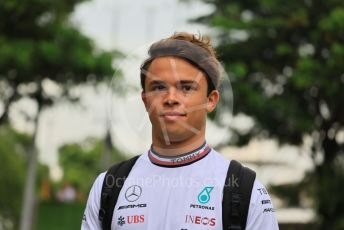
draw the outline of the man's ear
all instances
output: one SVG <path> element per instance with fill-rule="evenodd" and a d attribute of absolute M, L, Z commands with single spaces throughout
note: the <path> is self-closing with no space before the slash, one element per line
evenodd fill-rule
<path fill-rule="evenodd" d="M 141 98 L 144 104 L 146 111 L 148 111 L 147 108 L 147 100 L 146 95 L 143 89 L 141 93 Z"/>
<path fill-rule="evenodd" d="M 212 90 L 208 96 L 207 95 L 207 100 L 206 111 L 209 113 L 213 111 L 215 109 L 220 97 L 219 92 L 218 90 L 213 90 L 213 92 Z"/>

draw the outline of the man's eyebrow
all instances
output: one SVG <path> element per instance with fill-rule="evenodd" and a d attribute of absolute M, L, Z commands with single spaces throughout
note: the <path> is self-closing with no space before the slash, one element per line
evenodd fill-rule
<path fill-rule="evenodd" d="M 177 82 L 178 84 L 182 85 L 186 84 L 190 84 L 198 86 L 199 85 L 197 81 L 191 80 L 181 80 Z M 159 80 L 153 80 L 148 84 L 149 86 L 156 85 L 165 85 L 166 83 L 165 81 Z"/>
<path fill-rule="evenodd" d="M 180 80 L 179 83 L 182 84 L 191 84 L 198 85 L 198 82 L 193 80 Z"/>
<path fill-rule="evenodd" d="M 149 85 L 158 85 L 165 84 L 165 82 L 160 80 L 154 80 L 150 82 L 149 81 Z"/>

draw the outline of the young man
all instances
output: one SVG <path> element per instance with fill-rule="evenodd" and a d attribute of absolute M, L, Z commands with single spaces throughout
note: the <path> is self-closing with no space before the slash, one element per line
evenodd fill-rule
<path fill-rule="evenodd" d="M 142 99 L 149 116 L 152 126 L 152 144 L 150 150 L 137 158 L 130 167 L 126 179 L 121 185 L 120 190 L 113 192 L 112 187 L 107 193 L 108 174 L 103 173 L 98 176 L 90 192 L 82 224 L 82 229 L 141 229 L 157 230 L 210 229 L 223 229 L 276 230 L 278 226 L 270 198 L 263 185 L 255 178 L 255 174 L 246 168 L 240 168 L 234 174 L 235 161 L 226 160 L 206 143 L 205 136 L 207 114 L 214 110 L 219 100 L 220 66 L 209 40 L 186 33 L 176 33 L 172 37 L 158 41 L 149 48 L 149 58 L 142 64 L 141 71 Z M 106 194 L 118 194 L 108 202 L 105 198 Z M 124 165 L 115 167 L 115 171 Z M 103 206 L 111 207 L 107 211 Z M 250 192 L 243 192 L 244 188 Z M 104 221 L 109 223 L 104 225 Z M 235 181 L 239 178 L 240 182 Z"/>

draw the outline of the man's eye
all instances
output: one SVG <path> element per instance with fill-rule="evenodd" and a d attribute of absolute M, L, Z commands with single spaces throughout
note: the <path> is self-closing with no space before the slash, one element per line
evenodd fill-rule
<path fill-rule="evenodd" d="M 183 91 L 189 92 L 189 91 L 193 90 L 193 87 L 189 85 L 186 85 L 182 86 Z"/>
<path fill-rule="evenodd" d="M 158 91 L 166 89 L 165 88 L 165 86 L 161 85 L 155 85 L 157 86 L 153 86 L 152 89 L 154 91 Z"/>

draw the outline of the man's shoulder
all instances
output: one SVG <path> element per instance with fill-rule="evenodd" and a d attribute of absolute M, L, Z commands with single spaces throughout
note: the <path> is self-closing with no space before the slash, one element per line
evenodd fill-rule
<path fill-rule="evenodd" d="M 128 163 L 130 163 L 126 165 L 129 166 L 131 168 L 135 166 L 137 162 L 143 161 L 147 159 L 147 153 L 144 153 L 140 155 L 134 155 L 127 158 L 127 159 L 112 163 L 108 169 L 107 168 L 105 172 L 102 172 L 105 174 L 104 177 L 108 171 L 109 172 L 112 168 L 115 168 L 121 165 L 122 168 L 124 164 Z"/>
<path fill-rule="evenodd" d="M 222 154 L 216 150 L 212 148 L 211 155 L 213 158 L 214 159 L 221 162 L 228 164 L 230 163 L 230 159 L 225 158 L 223 155 L 224 154 Z"/>
<path fill-rule="evenodd" d="M 262 205 L 266 204 L 266 206 L 273 206 L 270 204 L 272 204 L 270 196 L 267 189 L 259 179 L 256 179 L 253 186 L 252 191 L 251 200 L 251 204 L 256 205 Z M 268 205 L 269 204 L 271 205 Z"/>
<path fill-rule="evenodd" d="M 106 171 L 105 171 L 101 173 L 100 173 L 95 180 L 93 184 L 92 189 L 96 191 L 100 191 L 102 187 L 103 183 L 106 173 Z"/>
<path fill-rule="evenodd" d="M 264 226 L 264 229 L 271 229 L 278 230 L 278 225 L 277 220 L 275 214 L 275 210 L 273 206 L 272 200 L 266 188 L 260 181 L 256 179 L 253 187 L 252 192 L 249 209 L 248 217 L 247 222 L 248 220 L 247 227 L 249 229 L 262 229 Z"/>

